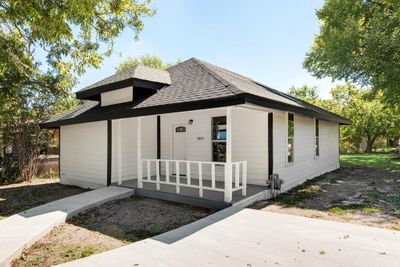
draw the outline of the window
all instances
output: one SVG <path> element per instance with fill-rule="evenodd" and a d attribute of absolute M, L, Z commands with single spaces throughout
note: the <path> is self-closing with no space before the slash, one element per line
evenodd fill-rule
<path fill-rule="evenodd" d="M 213 117 L 212 120 L 212 157 L 213 161 L 220 162 L 225 162 L 226 160 L 226 119 L 225 115 L 220 117 Z"/>
<path fill-rule="evenodd" d="M 290 113 L 288 113 L 288 118 L 287 133 L 288 138 L 287 143 L 287 159 L 288 163 L 294 162 L 294 114 Z"/>
<path fill-rule="evenodd" d="M 320 155 L 319 142 L 319 120 L 317 119 L 315 119 L 315 156 L 319 156 Z"/>
<path fill-rule="evenodd" d="M 186 127 L 182 126 L 178 126 L 180 127 L 176 127 L 175 131 L 178 133 L 181 132 L 186 132 Z"/>

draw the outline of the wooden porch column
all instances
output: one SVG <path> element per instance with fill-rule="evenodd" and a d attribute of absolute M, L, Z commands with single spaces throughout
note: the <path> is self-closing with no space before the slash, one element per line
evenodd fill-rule
<path fill-rule="evenodd" d="M 225 173 L 225 177 L 224 186 L 225 184 L 224 193 L 224 201 L 227 202 L 231 202 L 232 200 L 232 117 L 231 110 L 232 112 L 232 107 L 227 107 L 226 110 L 226 156 Z"/>
<path fill-rule="evenodd" d="M 142 148 L 141 133 L 142 135 L 141 126 L 142 119 L 143 118 L 139 117 L 137 119 L 137 178 L 138 188 L 142 188 L 143 187 L 142 176 Z"/>
<path fill-rule="evenodd" d="M 118 120 L 117 121 L 117 172 L 118 184 L 120 185 L 122 182 L 122 151 L 121 140 L 122 136 L 121 131 L 121 119 L 120 119 Z"/>

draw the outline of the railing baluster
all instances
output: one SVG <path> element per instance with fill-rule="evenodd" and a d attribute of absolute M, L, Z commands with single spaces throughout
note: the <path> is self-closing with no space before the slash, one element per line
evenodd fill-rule
<path fill-rule="evenodd" d="M 190 185 L 191 185 L 191 179 L 190 175 L 191 177 L 190 168 L 190 161 L 187 161 L 186 164 L 186 170 L 187 184 Z"/>
<path fill-rule="evenodd" d="M 243 186 L 242 191 L 242 195 L 245 196 L 247 195 L 247 161 L 243 161 L 243 169 L 242 186 Z"/>
<path fill-rule="evenodd" d="M 211 163 L 211 186 L 214 190 L 215 186 L 215 163 Z"/>
<path fill-rule="evenodd" d="M 179 165 L 179 161 L 175 161 L 176 169 L 176 193 L 179 194 L 180 194 L 180 185 L 179 187 L 180 181 L 180 175 L 179 170 L 180 172 L 179 167 L 180 167 Z"/>
<path fill-rule="evenodd" d="M 203 189 L 202 174 L 202 163 L 200 162 L 198 163 L 199 179 L 199 196 L 202 197 L 203 197 Z"/>
<path fill-rule="evenodd" d="M 247 195 L 247 161 L 224 163 L 214 162 L 170 160 L 154 159 L 141 159 L 138 169 L 139 178 L 137 183 L 141 182 L 155 183 L 157 191 L 161 190 L 161 185 L 165 184 L 176 185 L 176 194 L 180 194 L 180 188 L 183 186 L 194 188 L 199 190 L 199 196 L 204 198 L 204 190 L 224 191 L 224 202 L 232 202 L 233 192 L 241 189 L 243 197 Z M 224 166 L 224 188 L 217 187 L 216 174 L 216 170 L 218 165 Z M 204 185 L 203 176 L 203 166 L 211 165 L 211 184 L 210 186 L 208 179 Z M 192 183 L 192 178 L 191 167 L 197 163 L 198 167 L 198 183 Z M 181 180 L 181 166 L 185 170 L 186 165 L 186 177 L 182 177 L 183 183 Z M 152 162 L 155 162 L 155 179 L 152 179 Z M 164 163 L 165 165 L 165 179 L 161 176 L 164 172 L 160 170 Z M 176 173 L 176 182 L 171 178 L 171 174 Z M 208 168 L 206 168 L 206 177 L 210 177 Z M 144 163 L 147 170 L 141 170 Z M 194 171 L 194 177 L 196 180 L 196 175 Z M 140 174 L 143 171 L 145 175 Z M 170 166 L 172 162 L 172 168 Z"/>
<path fill-rule="evenodd" d="M 239 186 L 239 173 L 240 163 L 236 163 L 234 164 L 235 166 L 235 188 L 238 188 Z"/>
<path fill-rule="evenodd" d="M 170 183 L 168 182 L 170 182 L 169 175 L 169 161 L 167 160 L 165 161 L 166 175 L 166 182 Z"/>
<path fill-rule="evenodd" d="M 150 164 L 151 164 L 150 160 L 146 160 L 147 162 L 147 180 L 151 180 L 151 175 Z"/>
<path fill-rule="evenodd" d="M 232 202 L 232 163 L 227 163 L 229 162 L 225 163 L 225 170 L 224 177 L 225 175 L 224 184 L 224 201 L 228 203 Z"/>
<path fill-rule="evenodd" d="M 156 188 L 159 192 L 160 188 L 160 170 L 159 165 L 160 167 L 160 161 L 158 160 L 156 160 Z"/>

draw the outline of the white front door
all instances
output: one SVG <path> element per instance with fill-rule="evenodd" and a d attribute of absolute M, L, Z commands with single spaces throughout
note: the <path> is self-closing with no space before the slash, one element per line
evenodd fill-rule
<path fill-rule="evenodd" d="M 186 160 L 186 134 L 187 128 L 185 124 L 180 124 L 178 125 L 174 125 L 173 128 L 173 159 L 176 160 Z M 185 175 L 186 173 L 186 165 L 182 163 L 180 165 L 180 172 L 178 173 Z M 172 169 L 174 174 L 176 174 L 176 170 L 175 165 L 174 163 Z"/>

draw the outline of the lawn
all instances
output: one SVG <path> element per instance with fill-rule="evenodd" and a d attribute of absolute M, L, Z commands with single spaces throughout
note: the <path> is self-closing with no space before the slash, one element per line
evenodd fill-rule
<path fill-rule="evenodd" d="M 400 177 L 399 172 L 400 168 L 398 155 L 392 154 L 370 154 L 368 155 L 345 155 L 341 156 L 341 168 L 337 170 L 313 179 L 299 186 L 279 195 L 274 199 L 257 203 L 252 207 L 257 209 L 316 218 L 354 223 L 396 230 L 400 230 Z"/>
<path fill-rule="evenodd" d="M 105 203 L 97 207 L 85 211 L 72 218 L 65 223 L 52 230 L 52 232 L 37 242 L 29 248 L 25 249 L 20 257 L 12 262 L 12 266 L 51 266 L 78 259 L 116 248 L 175 229 L 179 227 L 197 220 L 211 214 L 213 210 L 201 208 L 159 200 L 137 197 L 131 197 Z"/>
<path fill-rule="evenodd" d="M 350 154 L 346 155 L 340 155 L 341 166 L 366 167 L 381 168 L 388 169 L 396 171 L 400 171 L 400 154 Z"/>

